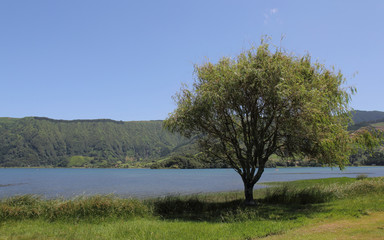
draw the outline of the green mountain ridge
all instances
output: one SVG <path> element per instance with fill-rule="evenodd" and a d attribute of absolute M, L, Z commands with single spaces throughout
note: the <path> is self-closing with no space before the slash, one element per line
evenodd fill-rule
<path fill-rule="evenodd" d="M 146 121 L 118 121 L 107 119 L 85 120 L 58 120 L 41 117 L 12 118 L 2 117 L 0 121 L 0 167 L 140 167 L 163 168 L 196 168 L 229 167 L 222 162 L 211 159 L 205 159 L 203 155 L 198 152 L 195 139 L 187 139 L 177 134 L 172 134 L 162 128 L 162 120 Z M 356 124 L 350 127 L 351 130 L 356 130 L 362 127 L 371 126 L 383 126 L 379 123 L 384 121 L 384 112 L 355 111 L 352 116 Z M 271 166 L 288 166 L 294 163 L 282 163 L 277 158 L 270 161 Z"/>
<path fill-rule="evenodd" d="M 162 128 L 162 121 L 140 121 L 124 122 L 105 119 L 91 120 L 75 120 L 71 121 L 34 117 L 28 117 L 20 119 L 0 118 L 0 167 L 35 167 L 39 166 L 68 167 L 108 167 L 119 166 L 126 167 L 168 156 L 176 147 L 190 141 L 178 135 L 169 133 Z"/>
<path fill-rule="evenodd" d="M 384 112 L 376 111 L 366 111 L 356 110 L 352 112 L 352 118 L 354 122 L 354 124 L 359 124 L 365 122 L 369 122 L 384 121 Z"/>

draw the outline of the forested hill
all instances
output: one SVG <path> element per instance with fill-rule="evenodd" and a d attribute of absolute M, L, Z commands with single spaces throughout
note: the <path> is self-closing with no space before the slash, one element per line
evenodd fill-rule
<path fill-rule="evenodd" d="M 71 121 L 34 117 L 18 118 L 4 118 L 0 119 L 0 167 L 143 167 L 166 168 L 190 168 L 229 167 L 221 161 L 208 160 L 201 156 L 196 149 L 193 139 L 186 139 L 176 134 L 172 134 L 162 128 L 162 121 L 140 121 L 124 122 L 105 119 L 95 120 L 75 120 Z M 378 128 L 384 128 L 384 112 L 373 111 L 355 111 L 352 116 L 356 124 L 350 127 L 352 131 L 363 127 L 372 126 Z M 353 158 L 351 162 L 355 164 L 371 164 L 371 156 L 364 156 L 357 158 Z M 278 159 L 272 159 L 268 164 L 285 166 L 288 164 Z M 375 159 L 375 164 L 384 157 L 383 148 Z"/>
<path fill-rule="evenodd" d="M 127 122 L 108 120 L 76 120 L 72 121 L 56 120 L 46 118 L 28 117 L 19 119 L 9 118 L 0 118 L 0 167 L 52 166 L 57 167 L 119 167 L 135 166 L 141 163 L 169 156 L 175 150 L 188 143 L 189 140 L 168 132 L 162 128 L 162 121 L 147 121 Z"/>
<path fill-rule="evenodd" d="M 355 124 L 359 124 L 365 122 L 384 122 L 384 112 L 376 111 L 363 111 L 357 110 L 352 113 L 352 118 Z"/>
<path fill-rule="evenodd" d="M 381 125 L 382 126 L 384 122 L 384 112 L 376 111 L 361 111 L 357 110 L 352 113 L 352 118 L 355 124 L 351 126 L 350 125 L 349 130 L 353 131 L 357 130 L 361 128 L 368 127 L 368 126 L 382 129 Z"/>

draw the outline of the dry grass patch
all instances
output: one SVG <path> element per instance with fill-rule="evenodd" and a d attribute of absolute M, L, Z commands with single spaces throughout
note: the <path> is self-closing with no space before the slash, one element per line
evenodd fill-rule
<path fill-rule="evenodd" d="M 286 233 L 281 235 L 277 235 L 264 238 L 261 239 L 266 240 L 301 240 L 319 240 L 336 239 L 340 240 L 349 239 L 359 239 L 382 240 L 384 239 L 384 212 L 377 212 L 361 217 L 352 219 L 344 220 L 330 221 L 316 223 L 310 226 L 303 227 Z"/>

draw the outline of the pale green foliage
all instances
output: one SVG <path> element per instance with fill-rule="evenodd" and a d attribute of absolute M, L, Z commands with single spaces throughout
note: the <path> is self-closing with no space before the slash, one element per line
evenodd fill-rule
<path fill-rule="evenodd" d="M 366 127 L 358 130 L 353 133 L 352 136 L 353 142 L 359 147 L 354 149 L 356 150 L 360 148 L 367 150 L 372 153 L 373 153 L 375 149 L 379 146 L 382 146 L 384 141 L 384 132 L 380 130 L 378 130 L 372 127 Z"/>
<path fill-rule="evenodd" d="M 271 51 L 269 44 L 263 43 L 257 48 L 253 48 L 242 53 L 234 59 L 222 58 L 217 64 L 207 63 L 195 66 L 196 78 L 192 89 L 184 88 L 176 95 L 177 108 L 165 122 L 165 127 L 189 137 L 195 135 L 200 135 L 200 145 L 207 154 L 227 161 L 241 176 L 247 188 L 252 187 L 259 179 L 270 156 L 276 154 L 282 157 L 304 157 L 316 159 L 323 163 L 343 167 L 347 162 L 352 149 L 350 144 L 351 139 L 346 128 L 351 121 L 348 106 L 351 94 L 356 90 L 349 87 L 344 87 L 345 79 L 341 73 L 328 69 L 318 62 L 312 63 L 309 55 L 299 57 L 289 54 L 280 48 Z"/>

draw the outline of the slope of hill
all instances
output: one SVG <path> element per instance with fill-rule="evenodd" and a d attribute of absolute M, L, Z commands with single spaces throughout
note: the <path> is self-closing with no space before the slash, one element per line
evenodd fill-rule
<path fill-rule="evenodd" d="M 180 145 L 186 144 L 189 140 L 163 130 L 161 121 L 120 122 L 111 120 L 76 120 L 72 121 L 54 120 L 46 118 L 28 117 L 23 119 L 0 118 L 0 166 L 5 167 L 48 166 L 61 167 L 87 167 L 135 166 L 139 163 L 146 162 L 168 156 Z"/>
<path fill-rule="evenodd" d="M 353 119 L 355 123 L 354 125 L 349 127 L 349 130 L 354 131 L 358 131 L 365 128 L 373 128 L 384 132 L 384 112 L 374 111 L 356 111 L 353 115 Z M 351 164 L 356 166 L 363 165 L 379 165 L 384 166 L 384 147 L 382 147 L 377 149 L 374 153 L 360 152 L 352 156 L 351 156 L 350 160 Z"/>
<path fill-rule="evenodd" d="M 380 122 L 384 122 L 384 112 L 374 111 L 361 111 L 357 110 L 353 112 L 352 116 L 353 122 L 354 120 L 354 125 L 350 126 L 348 130 L 354 131 L 364 127 L 372 126 L 371 125 L 376 123 L 377 127 Z"/>
<path fill-rule="evenodd" d="M 105 119 L 93 120 L 77 120 L 69 121 L 35 117 L 28 117 L 20 119 L 8 118 L 0 118 L 0 167 L 142 167 L 165 168 L 192 168 L 229 167 L 221 161 L 208 160 L 197 151 L 195 140 L 183 138 L 179 135 L 170 133 L 162 128 L 162 121 L 140 121 L 124 122 Z M 384 112 L 354 111 L 353 118 L 356 124 L 350 127 L 352 131 L 369 126 L 384 129 L 384 116 Z M 283 162 L 279 159 L 271 159 L 270 163 L 271 167 L 297 165 L 290 162 Z M 352 159 L 352 163 L 360 164 L 371 163 L 372 157 L 364 155 L 365 160 L 360 157 Z M 383 151 L 375 155 L 376 160 L 384 157 Z M 315 167 L 316 163 L 298 163 L 306 165 Z"/>
<path fill-rule="evenodd" d="M 364 122 L 374 122 L 383 120 L 384 122 L 384 112 L 376 111 L 363 111 L 357 110 L 352 113 L 352 118 L 355 124 L 358 124 Z"/>

